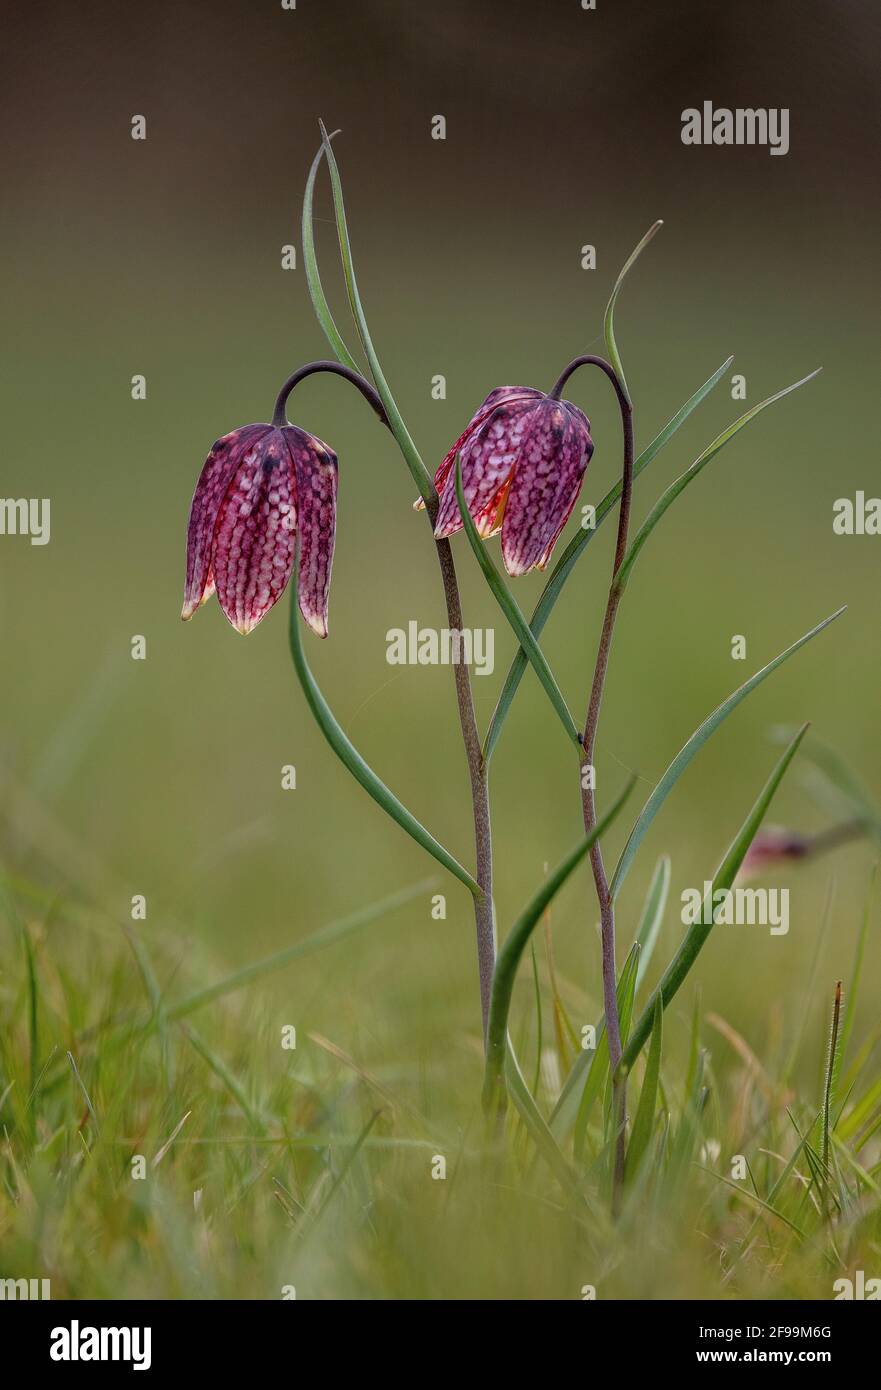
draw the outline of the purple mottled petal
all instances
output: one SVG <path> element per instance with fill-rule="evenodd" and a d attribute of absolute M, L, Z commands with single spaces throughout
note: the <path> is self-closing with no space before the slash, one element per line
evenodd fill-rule
<path fill-rule="evenodd" d="M 238 466 L 246 454 L 272 427 L 265 424 L 253 424 L 238 429 L 216 441 L 204 465 L 194 493 L 190 511 L 188 529 L 186 582 L 182 618 L 188 619 L 214 591 L 211 558 L 216 522 L 223 500 Z"/>
<path fill-rule="evenodd" d="M 580 409 L 568 402 L 563 401 L 563 405 L 572 420 L 577 431 L 582 431 L 586 437 L 586 446 L 584 460 L 584 468 L 574 477 L 569 498 L 563 505 L 563 512 L 554 533 L 537 564 L 537 568 L 543 571 L 546 567 L 553 551 L 573 510 L 581 490 L 584 473 L 593 453 L 594 445 L 589 433 L 591 423 Z"/>
<path fill-rule="evenodd" d="M 451 475 L 457 455 L 485 421 L 489 419 L 496 407 L 504 400 L 510 401 L 530 398 L 535 399 L 541 397 L 542 393 L 532 388 L 506 387 L 496 388 L 490 392 L 475 414 L 463 433 L 459 437 L 445 456 L 435 473 L 434 484 L 438 493 L 442 495 L 449 481 L 453 489 L 455 499 L 455 480 Z M 424 502 L 420 497 L 414 504 L 414 510 L 424 510 Z"/>
<path fill-rule="evenodd" d="M 495 525 L 495 515 L 508 484 L 523 442 L 530 432 L 532 419 L 542 398 L 540 393 L 521 393 L 498 404 L 481 423 L 463 446 L 460 453 L 464 497 L 470 514 L 478 524 L 481 534 L 490 535 Z M 451 474 L 447 485 L 443 490 L 435 528 L 435 537 L 441 538 L 457 532 L 462 524 L 455 487 L 455 476 Z"/>
<path fill-rule="evenodd" d="M 335 541 L 338 471 L 336 455 L 321 440 L 294 427 L 286 427 L 283 432 L 295 469 L 299 510 L 300 553 L 298 583 L 298 603 L 304 619 L 318 636 L 326 637 L 328 629 L 328 598 Z"/>
<path fill-rule="evenodd" d="M 244 634 L 252 630 L 281 596 L 289 579 L 293 565 L 295 528 L 297 523 L 297 487 L 292 461 L 282 431 L 271 428 L 243 458 L 222 502 L 215 529 L 212 566 L 219 602 L 230 623 Z"/>
<path fill-rule="evenodd" d="M 592 445 L 584 422 L 563 403 L 547 399 L 533 413 L 530 430 L 517 460 L 505 508 L 502 527 L 502 555 L 508 575 L 518 576 L 547 561 L 578 496 Z"/>

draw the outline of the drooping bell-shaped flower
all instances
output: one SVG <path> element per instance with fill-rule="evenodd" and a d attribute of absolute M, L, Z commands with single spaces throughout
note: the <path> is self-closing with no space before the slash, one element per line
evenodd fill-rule
<path fill-rule="evenodd" d="M 193 497 L 188 528 L 186 589 L 182 617 L 187 620 L 216 589 L 221 608 L 232 625 L 243 635 L 251 631 L 283 594 L 292 573 L 297 532 L 300 538 L 298 602 L 305 621 L 319 636 L 326 637 L 328 600 L 335 535 L 337 480 L 337 457 L 330 448 L 315 436 L 291 425 L 250 424 L 217 440 L 206 460 Z"/>
<path fill-rule="evenodd" d="M 335 362 L 318 360 L 299 369 L 284 384 L 278 396 L 271 424 L 261 423 L 244 426 L 216 441 L 206 460 L 192 500 L 188 530 L 186 584 L 182 618 L 186 620 L 215 592 L 228 621 L 243 635 L 251 631 L 283 594 L 292 573 L 297 543 L 299 555 L 297 600 L 304 619 L 318 636 L 327 636 L 328 597 L 335 540 L 338 467 L 336 454 L 320 438 L 287 422 L 286 405 L 290 392 L 304 378 L 320 371 L 343 376 L 360 390 L 382 421 L 388 423 L 376 390 L 357 373 Z"/>
<path fill-rule="evenodd" d="M 589 420 L 576 405 L 532 388 L 506 386 L 492 390 L 438 468 L 434 482 L 440 498 L 434 532 L 438 539 L 452 535 L 463 526 L 456 491 L 456 457 L 460 459 L 463 493 L 469 511 L 481 536 L 488 537 L 501 530 L 502 557 L 509 576 L 519 576 L 537 567 L 543 570 L 576 503 L 593 449 Z"/>

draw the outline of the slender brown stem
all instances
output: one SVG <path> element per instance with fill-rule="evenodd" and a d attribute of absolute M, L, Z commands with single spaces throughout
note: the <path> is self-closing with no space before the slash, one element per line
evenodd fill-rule
<path fill-rule="evenodd" d="M 488 784 L 488 765 L 484 762 L 474 707 L 469 668 L 462 660 L 453 664 L 460 724 L 466 753 L 470 781 L 476 855 L 476 878 L 483 896 L 474 898 L 480 994 L 484 1040 L 486 1044 L 492 983 L 496 952 L 495 922 L 492 889 L 492 842 Z M 449 627 L 453 631 L 462 631 L 463 623 L 460 597 L 452 550 L 448 539 L 435 541 L 444 590 Z M 436 521 L 438 502 L 436 494 L 426 507 L 433 530 Z"/>
<path fill-rule="evenodd" d="M 624 449 L 621 498 L 612 579 L 600 638 L 583 739 L 584 765 L 592 771 L 597 729 L 612 640 L 621 591 L 616 581 L 626 550 L 631 508 L 634 457 L 632 408 L 614 368 L 602 358 L 589 355 L 574 359 L 562 373 L 551 394 L 557 400 L 570 375 L 581 365 L 596 365 L 607 375 L 615 390 L 621 412 Z M 613 1211 L 618 1211 L 624 1176 L 626 1099 L 626 1078 L 618 1073 L 622 1052 L 617 993 L 614 909 L 600 846 L 598 841 L 589 852 L 601 918 L 602 974 L 605 1022 L 613 1087 L 613 1119 L 616 1132 L 613 1189 Z M 583 820 L 586 835 L 594 830 L 597 823 L 593 776 L 581 776 Z"/>

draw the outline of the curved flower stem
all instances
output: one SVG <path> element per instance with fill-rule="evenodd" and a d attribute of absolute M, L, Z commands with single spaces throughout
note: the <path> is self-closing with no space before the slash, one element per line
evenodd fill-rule
<path fill-rule="evenodd" d="M 387 415 L 377 391 L 361 374 L 338 362 L 331 360 L 318 360 L 302 366 L 287 379 L 279 392 L 274 409 L 272 423 L 274 427 L 281 428 L 287 424 L 286 405 L 289 395 L 300 381 L 315 373 L 328 372 L 341 376 L 360 390 L 380 419 L 387 427 L 391 428 Z"/>
<path fill-rule="evenodd" d="M 612 579 L 600 638 L 583 739 L 584 763 L 593 768 L 596 735 L 614 628 L 622 590 L 616 580 L 626 552 L 631 507 L 634 457 L 632 406 L 615 369 L 602 358 L 587 354 L 574 359 L 565 369 L 550 394 L 558 400 L 569 377 L 581 365 L 595 365 L 606 374 L 615 390 L 621 413 L 624 448 L 621 497 Z M 599 842 L 595 840 L 589 852 L 601 917 L 602 967 L 604 1008 L 613 1090 L 613 1121 L 615 1132 L 615 1149 L 613 1191 L 613 1211 L 617 1212 L 624 1178 L 626 1081 L 618 1072 L 622 1051 L 616 987 L 615 933 L 614 907 Z M 595 779 L 581 775 L 582 804 L 585 833 L 589 836 L 595 831 L 597 820 L 594 789 L 590 784 Z"/>

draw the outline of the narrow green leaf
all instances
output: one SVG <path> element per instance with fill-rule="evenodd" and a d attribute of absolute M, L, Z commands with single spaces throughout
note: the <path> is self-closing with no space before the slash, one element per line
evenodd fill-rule
<path fill-rule="evenodd" d="M 764 1210 L 769 1212 L 789 1228 L 802 1240 L 806 1239 L 805 1232 L 779 1209 L 744 1186 L 699 1163 L 698 1167 L 719 1182 L 729 1187 L 742 1198 L 753 1202 Z"/>
<path fill-rule="evenodd" d="M 365 1143 L 374 1125 L 382 1112 L 381 1107 L 374 1111 L 366 1122 L 341 1167 L 332 1182 L 326 1195 L 312 1218 L 308 1223 L 308 1231 L 312 1231 L 320 1218 L 333 1200 L 337 1192 L 341 1187 Z"/>
<path fill-rule="evenodd" d="M 877 869 L 877 862 L 871 868 L 869 885 L 864 905 L 862 922 L 858 938 L 850 987 L 847 993 L 844 1018 L 841 1031 L 840 1053 L 842 1061 L 846 1058 L 848 1046 L 854 1023 L 857 997 L 862 971 L 866 943 L 870 919 L 872 900 Z"/>
<path fill-rule="evenodd" d="M 633 1180 L 649 1144 L 654 1124 L 662 1049 L 663 1027 L 663 1006 L 660 997 L 656 996 L 653 1012 L 651 1040 L 644 1079 L 626 1157 L 625 1175 L 628 1182 Z"/>
<path fill-rule="evenodd" d="M 484 1099 L 485 1108 L 492 1109 L 499 1098 L 499 1088 L 502 1083 L 509 1014 L 514 983 L 521 958 L 532 932 L 549 903 L 592 846 L 603 834 L 619 813 L 633 786 L 632 778 L 609 811 L 588 835 L 566 857 L 552 874 L 546 878 L 515 923 L 500 950 L 494 969 L 488 1028 Z"/>
<path fill-rule="evenodd" d="M 574 1149 L 576 1161 L 580 1163 L 583 1158 L 588 1123 L 593 1105 L 609 1075 L 609 1058 L 608 1039 L 604 1016 L 602 1034 L 597 1036 L 597 1043 L 589 1068 L 577 1111 L 574 1133 Z M 622 1040 L 626 1035 L 625 1018 L 628 1024 L 632 1010 L 640 952 L 639 943 L 634 943 L 623 966 L 616 987 L 616 995 L 620 1021 L 622 1025 Z"/>
<path fill-rule="evenodd" d="M 135 930 L 125 926 L 123 930 L 136 961 L 152 1010 L 149 1027 L 158 1032 L 164 1074 L 167 1082 L 173 1077 L 173 1058 L 167 1026 L 167 1013 L 161 988 L 146 947 Z"/>
<path fill-rule="evenodd" d="M 390 426 L 425 504 L 433 503 L 436 493 L 433 482 L 408 431 L 386 380 L 370 335 L 356 280 L 345 210 L 340 174 L 325 127 L 320 121 L 324 152 L 330 173 L 340 249 L 349 302 L 376 387 L 382 401 Z"/>
<path fill-rule="evenodd" d="M 299 548 L 297 544 L 291 586 L 289 638 L 293 663 L 308 704 L 328 743 L 353 776 L 386 813 L 432 856 L 469 888 L 473 895 L 479 896 L 481 891 L 475 880 L 402 804 L 367 764 L 341 728 L 320 690 L 307 662 L 299 626 L 297 599 Z"/>
<path fill-rule="evenodd" d="M 688 1065 L 686 1070 L 685 1095 L 686 1100 L 693 1095 L 695 1088 L 695 1080 L 699 1072 L 703 1068 L 700 1029 L 701 1020 L 700 999 L 700 986 L 695 989 L 692 1017 Z"/>
<path fill-rule="evenodd" d="M 632 403 L 623 370 L 614 332 L 614 312 L 619 292 L 628 273 L 646 247 L 663 225 L 663 220 L 657 220 L 648 230 L 624 264 L 615 283 L 605 311 L 604 320 L 604 335 L 610 360 L 618 376 L 628 404 Z"/>
<path fill-rule="evenodd" d="M 30 931 L 26 923 L 19 918 L 19 924 L 26 962 L 27 986 L 29 1053 L 29 1093 L 33 1095 L 36 1085 L 39 1072 L 39 1055 L 38 1004 L 39 992 L 35 956 Z"/>
<path fill-rule="evenodd" d="M 581 736 L 541 649 L 530 629 L 523 614 L 495 566 L 471 516 L 464 495 L 461 472 L 461 461 L 457 456 L 455 483 L 460 512 L 467 538 L 489 587 L 527 656 L 560 719 L 569 738 L 581 749 L 582 743 Z"/>
<path fill-rule="evenodd" d="M 579 530 L 557 562 L 542 592 L 530 621 L 530 628 L 536 638 L 540 635 L 561 592 L 578 559 L 602 523 L 620 500 L 622 486 L 620 478 L 597 506 L 594 527 Z M 638 457 L 634 466 L 634 479 L 648 466 L 730 368 L 733 358 L 729 358 L 678 411 Z M 497 742 L 515 694 L 528 664 L 528 659 L 521 646 L 514 656 L 496 706 L 485 741 L 484 758 L 489 759 Z"/>
<path fill-rule="evenodd" d="M 806 377 L 790 385 L 753 407 L 719 434 L 686 471 L 670 485 L 657 502 L 630 545 L 618 573 L 616 580 L 619 590 L 623 590 L 628 581 L 636 559 L 655 527 L 672 503 L 737 433 L 768 407 L 816 377 L 822 369 L 817 369 Z"/>
<path fill-rule="evenodd" d="M 836 1095 L 836 1086 L 840 1064 L 839 1034 L 841 1009 L 841 982 L 837 981 L 830 1031 L 825 1078 L 821 1133 L 822 1141 L 822 1165 L 825 1172 L 829 1172 L 830 1138 L 832 1126 L 831 1117 Z"/>
<path fill-rule="evenodd" d="M 879 1076 L 847 1115 L 836 1127 L 836 1132 L 843 1140 L 847 1140 L 858 1132 L 874 1113 L 876 1107 L 881 1100 L 881 1076 Z"/>
<path fill-rule="evenodd" d="M 195 1031 L 190 1025 L 182 1025 L 181 1030 L 194 1049 L 204 1060 L 233 1098 L 255 1131 L 259 1135 L 265 1133 L 265 1126 L 261 1117 L 252 1105 L 241 1083 L 225 1062 Z"/>
<path fill-rule="evenodd" d="M 641 947 L 637 983 L 637 991 L 653 955 L 662 922 L 668 895 L 671 877 L 671 861 L 669 855 L 663 855 L 659 859 L 653 874 L 635 939 Z"/>
<path fill-rule="evenodd" d="M 530 947 L 536 1014 L 536 1026 L 537 1030 L 536 1047 L 536 1065 L 533 1085 L 531 1089 L 533 1095 L 537 1094 L 540 1080 L 543 1045 L 543 1020 L 540 985 L 537 960 L 534 943 Z"/>
<path fill-rule="evenodd" d="M 716 912 L 714 904 L 716 892 L 731 888 L 738 870 L 773 797 L 803 738 L 808 726 L 804 724 L 781 757 L 715 874 L 709 893 L 703 904 L 699 920 L 691 925 L 676 954 L 664 974 L 654 996 L 661 996 L 665 1010 L 686 978 L 714 925 Z M 653 997 L 641 1016 L 624 1050 L 622 1066 L 630 1070 L 651 1030 L 654 1005 Z"/>
<path fill-rule="evenodd" d="M 318 170 L 324 155 L 323 143 L 311 165 L 305 188 L 302 217 L 302 241 L 305 273 L 311 300 L 321 327 L 337 359 L 352 370 L 359 371 L 359 367 L 342 338 L 332 314 L 321 283 L 314 240 L 313 211 L 314 188 Z M 341 132 L 337 131 L 327 137 L 329 143 Z"/>
<path fill-rule="evenodd" d="M 677 781 L 695 756 L 726 718 L 744 699 L 776 669 L 845 611 L 844 607 L 823 620 L 751 677 L 716 708 L 691 736 L 673 760 L 648 798 L 623 850 L 611 882 L 610 890 L 613 900 L 617 897 L 635 855 L 652 822 Z"/>
<path fill-rule="evenodd" d="M 100 1127 L 97 1114 L 88 1091 L 83 1080 L 72 1052 L 68 1049 L 66 1054 L 74 1077 L 79 1087 L 83 1097 L 89 1114 L 95 1127 L 96 1131 L 100 1132 Z"/>
<path fill-rule="evenodd" d="M 256 979 L 275 972 L 294 961 L 346 938 L 367 925 L 385 916 L 434 886 L 435 880 L 427 879 L 367 906 L 344 918 L 329 924 L 278 952 L 248 965 L 212 984 L 190 994 L 167 1007 L 166 1016 L 169 1020 L 176 1020 L 186 1016 L 213 1001 L 248 985 Z"/>
<path fill-rule="evenodd" d="M 782 1220 L 786 1220 L 774 1205 L 776 1199 L 783 1189 L 796 1167 L 797 1162 L 805 1147 L 806 1139 L 800 1134 L 791 1113 L 787 1112 L 799 1138 L 799 1142 L 775 1181 L 765 1205 Z M 748 1249 L 752 1238 L 761 1220 L 761 1216 L 757 1216 L 741 1241 L 737 1257 L 737 1263 L 741 1260 Z"/>
<path fill-rule="evenodd" d="M 564 1189 L 571 1193 L 575 1188 L 575 1176 L 566 1158 L 556 1141 L 530 1093 L 512 1045 L 508 1037 L 505 1055 L 505 1080 L 508 1092 L 536 1146 Z"/>

